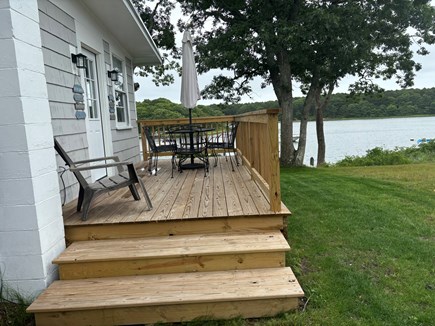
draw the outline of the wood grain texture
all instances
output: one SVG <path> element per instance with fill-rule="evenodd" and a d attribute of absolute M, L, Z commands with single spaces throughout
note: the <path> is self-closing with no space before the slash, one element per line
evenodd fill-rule
<path fill-rule="evenodd" d="M 135 239 L 123 239 L 92 241 L 83 241 L 74 243 L 70 246 L 57 258 L 53 262 L 57 264 L 79 263 L 84 262 L 101 261 L 124 260 L 144 258 L 176 257 L 194 255 L 207 255 L 231 253 L 231 254 L 255 252 L 264 252 L 277 251 L 281 252 L 289 250 L 289 246 L 279 230 L 272 231 L 253 233 L 254 232 L 198 234 L 170 236 L 151 237 Z"/>
<path fill-rule="evenodd" d="M 225 302 L 166 305 L 161 307 L 151 306 L 145 306 L 124 308 L 106 309 L 100 309 L 77 311 L 38 313 L 36 315 L 36 322 L 38 326 L 78 326 L 93 325 L 97 326 L 122 325 L 165 323 L 196 320 L 203 320 L 206 325 L 207 320 L 220 319 L 227 319 L 240 317 L 245 318 L 253 318 L 274 316 L 282 312 L 297 309 L 299 303 L 298 298 L 282 298 L 276 299 Z"/>
<path fill-rule="evenodd" d="M 185 273 L 236 270 L 243 270 L 257 268 L 285 267 L 285 252 L 252 252 L 246 253 L 233 254 L 229 253 L 208 255 L 190 255 L 174 257 L 146 258 L 134 258 L 127 260 L 120 260 L 93 262 L 85 262 L 78 264 L 59 264 L 59 274 L 61 280 L 73 280 L 91 278 L 100 278 L 122 276 L 149 275 L 156 274 Z"/>
<path fill-rule="evenodd" d="M 135 201 L 125 189 L 97 197 L 92 204 L 87 221 L 82 221 L 80 213 L 75 212 L 75 200 L 65 206 L 63 212 L 66 226 L 95 224 L 161 221 L 184 219 L 210 218 L 227 216 L 266 215 L 288 213 L 287 209 L 275 212 L 270 210 L 268 192 L 259 190 L 259 185 L 263 186 L 260 181 L 253 180 L 247 164 L 236 167 L 233 173 L 230 163 L 226 161 L 224 157 L 220 157 L 217 166 L 210 165 L 210 171 L 205 178 L 202 170 L 186 170 L 181 173 L 174 171 L 174 177 L 171 178 L 171 161 L 163 159 L 159 162 L 160 170 L 157 176 L 151 176 L 145 171 L 139 170 L 153 205 L 153 210 L 146 211 L 147 206 L 144 200 Z"/>
<path fill-rule="evenodd" d="M 79 225 L 70 225 L 65 227 L 65 235 L 68 242 L 91 240 L 113 239 L 126 238 L 137 238 L 151 236 L 164 236 L 180 234 L 205 234 L 218 232 L 244 232 L 248 231 L 253 232 L 272 230 L 282 230 L 284 215 L 275 215 L 254 215 L 243 217 L 231 217 L 211 218 L 193 219 L 171 220 L 156 222 L 116 223 L 89 224 Z"/>
<path fill-rule="evenodd" d="M 59 273 L 62 280 L 86 278 L 169 273 L 246 269 L 251 268 L 285 267 L 285 252 L 291 249 L 279 230 L 271 230 L 266 232 L 256 232 L 196 234 L 140 238 L 74 242 L 53 262 L 59 266 Z"/>
<path fill-rule="evenodd" d="M 42 294 L 36 299 L 28 309 L 30 313 L 64 311 L 72 311 L 115 308 L 124 308 L 142 306 L 157 306 L 180 304 L 190 304 L 212 302 L 227 302 L 272 299 L 293 298 L 303 296 L 303 292 L 295 276 L 289 267 L 283 268 L 274 268 L 198 273 L 184 273 L 105 278 L 98 278 L 68 281 L 56 281 Z"/>

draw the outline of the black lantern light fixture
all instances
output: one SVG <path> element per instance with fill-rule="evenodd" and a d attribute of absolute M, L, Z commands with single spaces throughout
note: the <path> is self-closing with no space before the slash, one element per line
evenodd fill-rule
<path fill-rule="evenodd" d="M 114 69 L 115 70 L 108 71 L 108 76 L 112 82 L 117 82 L 119 79 L 119 74 L 118 70 Z"/>
<path fill-rule="evenodd" d="M 71 55 L 72 61 L 76 66 L 76 67 L 80 69 L 84 69 L 87 68 L 87 56 L 81 53 L 77 54 L 73 54 L 73 52 Z"/>

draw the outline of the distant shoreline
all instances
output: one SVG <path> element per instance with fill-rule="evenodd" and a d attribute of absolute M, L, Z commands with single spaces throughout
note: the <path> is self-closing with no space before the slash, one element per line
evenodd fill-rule
<path fill-rule="evenodd" d="M 406 115 L 404 116 L 395 116 L 375 117 L 361 117 L 341 118 L 324 118 L 323 122 L 328 121 L 337 121 L 356 120 L 379 120 L 383 119 L 408 118 L 412 118 L 431 117 L 435 117 L 435 115 Z M 314 122 L 317 120 L 313 119 L 308 119 L 309 122 Z M 300 122 L 300 120 L 295 119 L 294 122 Z"/>

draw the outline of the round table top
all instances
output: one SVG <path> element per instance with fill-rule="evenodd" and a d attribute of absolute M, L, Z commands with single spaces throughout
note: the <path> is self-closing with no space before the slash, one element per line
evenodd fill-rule
<path fill-rule="evenodd" d="M 203 128 L 205 127 L 191 126 L 186 125 L 184 126 L 180 126 L 180 128 L 176 128 L 168 131 L 169 134 L 180 133 L 184 133 L 203 132 L 214 131 L 215 129 L 216 128 L 209 127 Z"/>

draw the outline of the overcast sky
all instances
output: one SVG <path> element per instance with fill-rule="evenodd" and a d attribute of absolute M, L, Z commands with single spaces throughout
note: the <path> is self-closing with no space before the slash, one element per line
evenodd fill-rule
<path fill-rule="evenodd" d="M 149 99 L 166 98 L 176 103 L 180 103 L 181 77 L 175 74 L 175 83 L 168 86 L 162 86 L 158 87 L 154 85 L 150 78 L 135 76 L 135 81 L 140 82 L 140 89 L 135 93 L 136 101 L 141 101 L 145 99 Z M 435 87 L 435 46 L 427 47 L 431 54 L 424 56 L 416 56 L 414 59 L 422 64 L 422 69 L 416 75 L 413 88 L 428 88 Z M 253 91 L 252 97 L 244 96 L 241 103 L 252 102 L 262 102 L 277 99 L 270 84 L 266 89 L 261 89 L 261 78 L 257 78 L 251 84 Z M 212 71 L 206 74 L 197 76 L 200 90 L 210 83 L 214 75 L 218 75 L 219 71 Z M 333 93 L 347 93 L 349 84 L 353 81 L 349 78 L 341 80 L 338 88 Z M 400 89 L 393 79 L 388 81 L 380 81 L 379 85 L 387 90 L 393 90 Z M 206 105 L 220 102 L 215 100 L 199 100 L 198 104 Z M 294 86 L 294 97 L 302 95 L 298 87 Z M 177 43 L 181 48 L 181 34 L 177 39 Z M 432 5 L 435 5 L 435 0 L 432 0 Z"/>

